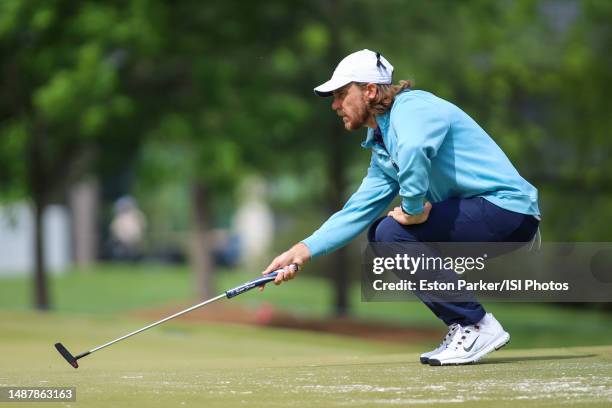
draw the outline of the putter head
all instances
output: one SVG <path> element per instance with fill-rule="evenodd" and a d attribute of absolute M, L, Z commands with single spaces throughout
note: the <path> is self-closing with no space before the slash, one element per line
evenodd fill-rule
<path fill-rule="evenodd" d="M 64 358 L 68 363 L 76 369 L 78 366 L 77 360 L 61 343 L 57 343 L 56 342 L 55 347 L 57 350 Z"/>

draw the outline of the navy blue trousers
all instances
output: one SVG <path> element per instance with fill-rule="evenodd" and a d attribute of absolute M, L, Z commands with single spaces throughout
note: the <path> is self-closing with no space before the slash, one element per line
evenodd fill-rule
<path fill-rule="evenodd" d="M 433 204 L 428 220 L 422 224 L 406 226 L 400 224 L 391 217 L 382 217 L 372 224 L 368 232 L 368 241 L 379 243 L 406 242 L 526 242 L 532 239 L 537 231 L 539 222 L 535 217 L 506 210 L 495 205 L 480 196 L 466 199 L 455 198 Z M 447 325 L 458 323 L 462 325 L 471 325 L 481 320 L 485 314 L 485 308 L 476 300 L 463 302 L 440 302 L 427 293 L 415 291 L 415 295 L 422 301 Z"/>

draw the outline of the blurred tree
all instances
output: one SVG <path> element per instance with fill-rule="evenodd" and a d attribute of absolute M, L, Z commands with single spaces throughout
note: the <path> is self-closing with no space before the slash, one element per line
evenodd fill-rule
<path fill-rule="evenodd" d="M 276 53 L 273 74 L 276 79 L 269 82 L 275 85 L 275 91 L 271 96 L 278 99 L 274 110 L 259 107 L 258 116 L 265 118 L 275 133 L 260 136 L 264 143 L 258 143 L 266 148 L 272 143 L 278 148 L 272 151 L 273 157 L 253 164 L 260 171 L 292 172 L 298 174 L 302 187 L 306 189 L 305 178 L 306 174 L 314 174 L 322 194 L 316 195 L 316 191 L 309 191 L 311 197 L 304 197 L 309 204 L 318 207 L 319 224 L 341 208 L 352 191 L 349 187 L 354 187 L 355 181 L 348 175 L 352 163 L 361 161 L 363 165 L 358 177 L 363 177 L 368 164 L 366 151 L 360 152 L 360 138 L 363 134 L 347 136 L 341 121 L 331 110 L 331 99 L 322 99 L 314 95 L 313 88 L 330 78 L 334 68 L 345 55 L 364 46 L 353 41 L 355 31 L 360 29 L 360 21 L 367 17 L 360 8 L 352 7 L 352 3 L 340 0 L 322 0 L 311 2 L 304 12 L 299 31 L 292 39 L 291 48 L 280 48 Z M 351 281 L 350 269 L 352 265 L 346 247 L 332 253 L 323 263 L 316 262 L 333 287 L 333 309 L 336 316 L 349 314 L 348 292 Z M 298 218 L 301 207 L 296 205 L 293 211 Z M 256 156 L 269 158 L 271 152 L 261 153 Z M 278 155 L 276 151 L 282 151 L 284 155 Z"/>
<path fill-rule="evenodd" d="M 306 174 L 324 168 L 325 179 L 319 182 L 326 192 L 323 198 L 327 216 L 342 207 L 347 195 L 347 169 L 353 152 L 359 149 L 359 143 L 351 143 L 343 134 L 341 123 L 328 109 L 328 100 L 313 108 L 317 100 L 312 93 L 312 87 L 327 79 L 344 52 L 340 38 L 352 29 L 346 21 L 351 16 L 357 22 L 356 12 L 341 1 L 297 2 L 269 1 L 262 3 L 227 2 L 205 9 L 190 1 L 151 15 L 159 16 L 154 25 L 162 41 L 150 60 L 143 59 L 141 72 L 147 73 L 143 104 L 154 100 L 159 110 L 159 123 L 152 131 L 146 160 L 156 160 L 143 165 L 152 186 L 162 173 L 170 178 L 190 179 L 194 234 L 192 252 L 193 266 L 199 279 L 197 286 L 202 296 L 210 296 L 210 276 L 212 268 L 208 232 L 211 226 L 211 203 L 215 198 L 232 192 L 238 181 L 251 171 L 262 172 L 277 177 L 279 173 Z M 348 311 L 347 294 L 349 282 L 346 253 L 343 249 L 334 254 L 327 274 L 336 288 L 336 312 L 342 315 Z M 165 153 L 171 151 L 182 155 L 178 162 Z"/>
<path fill-rule="evenodd" d="M 270 146 L 276 124 L 268 121 L 268 116 L 258 114 L 264 109 L 281 116 L 297 105 L 288 93 L 274 95 L 276 77 L 271 74 L 275 69 L 278 56 L 299 30 L 302 13 L 295 8 L 305 7 L 305 2 L 289 4 L 283 1 L 253 2 L 228 1 L 205 6 L 195 1 L 184 1 L 167 8 L 164 2 L 149 3 L 148 24 L 154 28 L 157 41 L 150 54 L 141 56 L 131 81 L 136 87 L 135 94 L 140 102 L 156 119 L 150 128 L 146 160 L 152 160 L 140 167 L 150 174 L 146 178 L 160 182 L 164 175 L 170 179 L 189 179 L 192 215 L 191 257 L 199 294 L 203 297 L 211 296 L 213 291 L 211 277 L 213 267 L 211 249 L 212 210 L 215 199 L 232 193 L 240 180 L 251 170 L 264 167 L 275 155 Z M 170 160 L 164 151 L 171 151 L 181 156 Z M 291 122 L 291 117 L 285 117 L 284 123 Z M 298 102 L 298 111 L 288 115 L 300 115 Z"/>
<path fill-rule="evenodd" d="M 607 240 L 611 237 L 605 223 L 595 221 L 589 214 L 606 214 L 611 201 L 612 168 L 609 161 L 612 147 L 609 91 L 612 87 L 612 60 L 607 50 L 612 46 L 612 3 L 605 1 L 554 1 L 544 0 L 451 2 L 443 1 L 420 2 L 407 10 L 405 2 L 389 0 L 376 5 L 365 0 L 361 6 L 380 16 L 367 21 L 368 26 L 362 31 L 364 41 L 375 39 L 384 44 L 390 58 L 396 64 L 396 78 L 407 77 L 416 79 L 417 88 L 429 90 L 456 103 L 474 117 L 502 147 L 523 175 L 540 189 L 545 233 L 552 240 Z M 581 214 L 575 218 L 567 214 Z"/>
<path fill-rule="evenodd" d="M 45 273 L 42 216 L 45 206 L 52 200 L 59 200 L 69 180 L 95 166 L 100 153 L 119 161 L 135 140 L 126 138 L 120 123 L 134 112 L 132 102 L 120 89 L 119 72 L 121 68 L 122 43 L 130 39 L 128 30 L 121 30 L 121 16 L 114 8 L 94 3 L 79 4 L 68 1 L 6 1 L 0 2 L 0 118 L 0 169 L 3 175 L 0 184 L 5 197 L 16 198 L 30 197 L 34 211 L 35 263 L 34 280 L 35 304 L 38 309 L 47 309 L 50 305 Z"/>
<path fill-rule="evenodd" d="M 312 88 L 328 78 L 334 66 L 345 54 L 365 47 L 382 52 L 396 65 L 395 79 L 415 79 L 418 86 L 453 101 L 475 118 L 500 144 L 525 177 L 541 190 L 545 232 L 550 239 L 608 240 L 611 235 L 607 227 L 612 194 L 610 90 L 612 86 L 612 63 L 608 50 L 612 44 L 612 3 L 595 0 L 447 1 L 406 2 L 402 1 L 334 0 L 201 3 L 193 0 L 171 3 L 160 0 L 132 0 L 124 2 L 14 1 L 0 2 L 0 191 L 5 198 L 31 197 L 37 214 L 36 279 L 37 306 L 47 308 L 40 217 L 44 205 L 61 193 L 66 180 L 88 168 L 106 175 L 131 166 L 137 153 L 152 189 L 165 179 L 189 180 L 194 244 L 192 255 L 200 292 L 211 291 L 209 231 L 215 197 L 229 196 L 242 176 L 254 170 L 268 175 L 293 174 L 305 190 L 313 179 L 311 197 L 295 206 L 295 213 L 324 204 L 323 217 L 340 208 L 363 173 L 350 171 L 367 167 L 367 152 L 361 152 L 355 135 L 345 136 L 327 101 L 314 98 Z M 339 251 L 326 268 L 336 288 L 335 311 L 347 313 L 346 255 Z M 145 150 L 139 143 L 146 138 Z"/>

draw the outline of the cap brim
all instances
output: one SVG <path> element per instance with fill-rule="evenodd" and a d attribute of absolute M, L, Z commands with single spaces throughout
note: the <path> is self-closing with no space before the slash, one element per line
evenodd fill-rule
<path fill-rule="evenodd" d="M 350 79 L 340 78 L 333 78 L 313 89 L 315 94 L 321 97 L 327 97 L 332 96 L 334 91 L 350 83 L 351 81 Z"/>

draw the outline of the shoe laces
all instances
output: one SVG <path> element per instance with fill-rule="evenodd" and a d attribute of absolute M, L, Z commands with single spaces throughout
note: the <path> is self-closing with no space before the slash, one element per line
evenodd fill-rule
<path fill-rule="evenodd" d="M 458 323 L 455 323 L 451 325 L 450 324 L 448 333 L 445 336 L 440 346 L 448 346 L 451 342 L 454 337 L 455 331 L 456 333 L 458 329 L 459 331 L 461 327 Z"/>
<path fill-rule="evenodd" d="M 481 326 L 477 324 L 475 325 L 470 325 L 463 327 L 459 325 L 460 329 L 452 339 L 448 347 L 453 347 L 456 351 L 461 344 L 466 340 L 468 336 L 473 336 L 473 333 L 476 333 L 480 331 Z"/>

